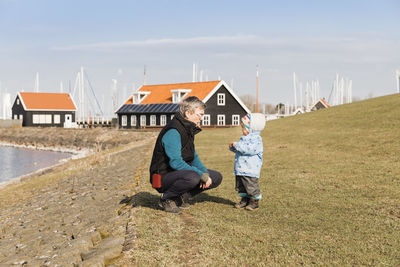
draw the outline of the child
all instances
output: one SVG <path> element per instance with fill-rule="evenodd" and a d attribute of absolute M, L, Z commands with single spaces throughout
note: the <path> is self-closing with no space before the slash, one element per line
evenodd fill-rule
<path fill-rule="evenodd" d="M 259 186 L 258 181 L 262 164 L 263 148 L 262 139 L 259 132 L 265 128 L 265 115 L 258 113 L 252 113 L 245 116 L 241 119 L 242 134 L 243 134 L 238 142 L 231 142 L 229 145 L 230 150 L 235 153 L 234 173 L 236 177 L 236 191 L 238 191 L 240 197 L 242 197 L 240 202 L 235 205 L 236 208 L 244 208 L 251 211 L 259 208 L 258 202 L 262 197 Z"/>

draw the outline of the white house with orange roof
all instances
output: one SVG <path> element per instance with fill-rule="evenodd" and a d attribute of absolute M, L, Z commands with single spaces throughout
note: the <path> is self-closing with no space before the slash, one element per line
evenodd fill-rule
<path fill-rule="evenodd" d="M 73 127 L 75 124 L 75 120 L 76 106 L 70 94 L 66 93 L 53 93 L 31 92 L 19 92 L 16 97 L 12 107 L 12 119 L 22 119 L 22 126 L 51 127 Z"/>
<path fill-rule="evenodd" d="M 207 106 L 202 123 L 203 126 L 235 126 L 240 125 L 240 118 L 250 111 L 228 85 L 223 81 L 208 81 L 206 82 L 197 82 L 153 85 L 144 85 L 140 88 L 116 111 L 119 121 L 119 126 L 123 128 L 163 127 L 172 119 L 175 113 L 179 111 L 179 102 L 183 99 L 190 96 L 195 96 L 202 100 Z"/>

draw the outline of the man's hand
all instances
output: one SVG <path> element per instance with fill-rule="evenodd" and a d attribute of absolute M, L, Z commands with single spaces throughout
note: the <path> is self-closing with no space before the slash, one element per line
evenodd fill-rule
<path fill-rule="evenodd" d="M 230 148 L 233 148 L 235 144 L 235 142 L 230 142 L 229 145 Z"/>
<path fill-rule="evenodd" d="M 200 184 L 200 188 L 205 189 L 209 188 L 210 187 L 212 183 L 212 179 L 210 178 L 209 178 L 206 183 L 201 182 Z"/>

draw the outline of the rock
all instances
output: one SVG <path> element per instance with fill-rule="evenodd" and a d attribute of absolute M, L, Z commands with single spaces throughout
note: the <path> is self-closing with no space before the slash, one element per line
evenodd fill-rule
<path fill-rule="evenodd" d="M 29 260 L 29 258 L 25 256 L 16 255 L 14 256 L 8 259 L 8 260 L 4 262 L 5 266 L 22 266 L 28 264 Z"/>
<path fill-rule="evenodd" d="M 93 246 L 92 240 L 90 236 L 87 236 L 85 237 L 73 240 L 72 244 L 71 242 L 72 247 L 76 248 L 77 249 L 82 252 L 88 252 Z"/>
<path fill-rule="evenodd" d="M 96 245 L 100 243 L 102 239 L 100 233 L 98 231 L 94 231 L 90 234 L 93 245 Z"/>
<path fill-rule="evenodd" d="M 85 267 L 103 267 L 105 266 L 104 261 L 104 259 L 102 258 L 90 258 L 92 259 L 88 259 L 88 260 L 83 262 L 80 266 Z"/>
<path fill-rule="evenodd" d="M 94 266 L 92 265 L 85 265 L 89 262 L 92 263 L 93 261 L 97 262 L 102 260 L 104 265 L 109 263 L 114 259 L 120 256 L 122 252 L 123 244 L 125 239 L 122 237 L 118 237 L 116 238 L 108 238 L 104 240 L 98 246 L 94 248 L 90 251 L 86 253 L 82 253 L 81 255 L 83 262 L 83 266 Z"/>

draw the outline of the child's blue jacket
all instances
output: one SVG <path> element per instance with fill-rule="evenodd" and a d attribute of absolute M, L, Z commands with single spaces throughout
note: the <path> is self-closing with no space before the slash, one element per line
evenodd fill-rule
<path fill-rule="evenodd" d="M 235 154 L 234 173 L 235 175 L 252 177 L 259 178 L 262 164 L 263 160 L 263 146 L 262 139 L 259 131 L 252 131 L 246 136 L 243 135 L 238 142 L 235 143 L 234 147 L 230 148 L 231 151 L 236 153 Z"/>

